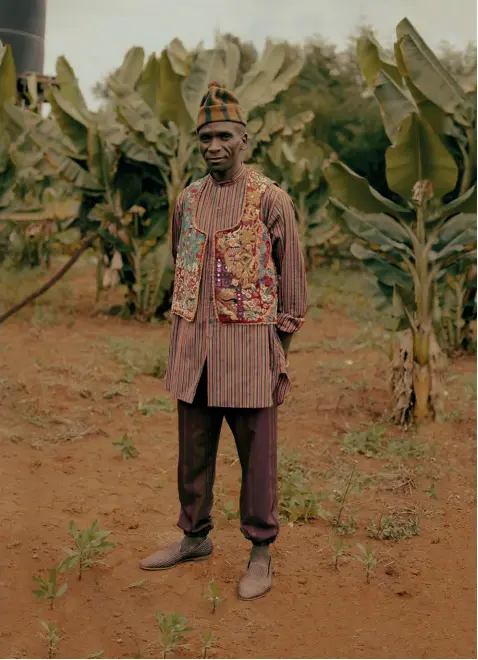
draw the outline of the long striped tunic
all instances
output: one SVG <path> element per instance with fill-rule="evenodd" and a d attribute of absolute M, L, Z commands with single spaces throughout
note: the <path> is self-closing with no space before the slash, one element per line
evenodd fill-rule
<path fill-rule="evenodd" d="M 219 183 L 210 175 L 203 187 L 197 209 L 196 223 L 210 238 L 207 243 L 196 316 L 193 323 L 173 314 L 166 382 L 166 388 L 174 397 L 189 403 L 193 401 L 204 365 L 207 359 L 208 406 L 260 408 L 282 403 L 290 388 L 285 355 L 276 329 L 289 333 L 295 332 L 302 326 L 306 310 L 306 280 L 304 264 L 292 202 L 287 193 L 277 186 L 271 186 L 263 196 L 261 208 L 262 220 L 270 232 L 274 260 L 278 277 L 278 315 L 277 326 L 269 325 L 222 324 L 215 316 L 213 297 L 213 236 L 216 231 L 234 226 L 239 222 L 244 207 L 246 188 L 246 165 L 242 167 L 231 181 Z M 173 219 L 172 249 L 175 262 L 179 242 L 184 191 L 177 201 Z"/>

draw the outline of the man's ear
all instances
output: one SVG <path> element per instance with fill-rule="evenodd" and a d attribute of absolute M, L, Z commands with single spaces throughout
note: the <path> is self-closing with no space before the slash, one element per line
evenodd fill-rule
<path fill-rule="evenodd" d="M 241 150 L 243 151 L 247 149 L 248 143 L 248 135 L 245 131 L 241 139 Z"/>

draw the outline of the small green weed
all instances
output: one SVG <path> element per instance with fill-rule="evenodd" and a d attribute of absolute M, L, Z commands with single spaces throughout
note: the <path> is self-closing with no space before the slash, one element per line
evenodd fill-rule
<path fill-rule="evenodd" d="M 64 595 L 68 586 L 66 582 L 60 587 L 57 585 L 58 569 L 59 568 L 55 567 L 50 569 L 48 577 L 44 578 L 43 577 L 33 576 L 33 580 L 39 588 L 32 590 L 33 595 L 40 600 L 50 600 L 50 609 L 53 609 L 54 600 Z"/>
<path fill-rule="evenodd" d="M 133 444 L 133 442 L 129 435 L 125 433 L 120 440 L 112 442 L 112 444 L 120 448 L 120 453 L 124 461 L 130 458 L 135 458 L 139 456 L 139 452 Z"/>
<path fill-rule="evenodd" d="M 128 338 L 110 337 L 108 340 L 109 347 L 115 358 L 125 366 L 124 381 L 130 382 L 138 375 L 149 375 L 158 378 L 163 378 L 166 372 L 167 362 L 164 349 L 159 350 L 156 345 L 150 345 L 146 344 L 142 341 L 134 340 Z"/>
<path fill-rule="evenodd" d="M 399 456 L 406 459 L 421 459 L 426 453 L 426 447 L 416 443 L 408 439 L 402 439 L 389 440 L 387 450 L 389 456 Z"/>
<path fill-rule="evenodd" d="M 103 656 L 104 652 L 104 650 L 99 650 L 87 656 L 87 659 L 93 659 L 100 658 Z"/>
<path fill-rule="evenodd" d="M 332 543 L 331 536 L 330 534 L 329 539 L 329 544 L 333 552 L 332 557 L 332 562 L 334 567 L 337 572 L 338 568 L 339 562 L 340 557 L 345 557 L 350 554 L 351 546 L 345 544 L 344 538 L 338 538 L 335 543 Z"/>
<path fill-rule="evenodd" d="M 385 429 L 381 424 L 370 424 L 362 431 L 358 431 L 347 433 L 343 436 L 342 443 L 342 447 L 345 452 L 353 454 L 359 454 L 371 458 L 379 457 L 383 447 L 383 437 Z"/>
<path fill-rule="evenodd" d="M 389 511 L 388 515 L 380 516 L 378 523 L 372 520 L 367 528 L 368 535 L 372 538 L 380 540 L 388 540 L 396 542 L 415 536 L 419 535 L 419 517 L 415 508 L 396 508 Z"/>
<path fill-rule="evenodd" d="M 47 645 L 47 649 L 48 659 L 50 660 L 55 657 L 57 650 L 59 645 L 63 639 L 60 635 L 60 630 L 57 624 L 53 622 L 48 622 L 48 623 L 41 619 L 40 624 L 43 629 L 43 633 L 39 633 L 40 637 L 46 641 Z"/>
<path fill-rule="evenodd" d="M 200 634 L 202 644 L 201 651 L 201 657 L 205 660 L 208 656 L 208 652 L 213 649 L 214 649 L 218 642 L 219 638 L 214 635 L 211 631 L 206 631 Z"/>
<path fill-rule="evenodd" d="M 41 304 L 37 303 L 34 307 L 34 310 L 32 319 L 32 323 L 36 325 L 55 325 L 59 324 L 62 320 L 62 316 L 57 310 L 53 310 Z"/>
<path fill-rule="evenodd" d="M 188 626 L 188 621 L 186 617 L 174 613 L 166 614 L 159 612 L 155 615 L 158 627 L 158 633 L 159 639 L 162 649 L 162 658 L 165 658 L 179 648 L 185 649 L 189 647 L 185 642 L 185 633 L 189 632 L 193 629 Z"/>
<path fill-rule="evenodd" d="M 157 412 L 162 411 L 170 413 L 175 412 L 176 408 L 175 404 L 169 398 L 154 398 L 149 401 L 144 403 L 140 401 L 135 407 L 127 412 L 130 414 L 140 413 L 144 416 L 150 417 L 155 415 Z"/>
<path fill-rule="evenodd" d="M 59 570 L 63 572 L 72 568 L 78 565 L 78 580 L 81 580 L 83 572 L 92 566 L 105 563 L 98 558 L 115 548 L 115 544 L 105 540 L 111 533 L 106 531 L 100 530 L 98 520 L 95 520 L 91 526 L 82 531 L 78 529 L 77 525 L 72 521 L 69 522 L 69 530 L 72 536 L 74 543 L 74 549 L 66 548 L 64 550 L 68 555 L 60 565 Z"/>
<path fill-rule="evenodd" d="M 216 610 L 217 605 L 225 600 L 221 597 L 221 593 L 217 584 L 213 578 L 209 583 L 207 590 L 203 595 L 203 597 L 210 601 L 212 605 L 212 613 L 214 614 Z"/>
<path fill-rule="evenodd" d="M 311 490 L 311 476 L 300 460 L 299 453 L 285 453 L 281 451 L 279 455 L 278 471 L 279 493 L 279 514 L 282 519 L 292 523 L 297 522 L 306 522 L 320 517 L 325 519 L 329 516 L 318 499 L 325 499 Z"/>
<path fill-rule="evenodd" d="M 347 536 L 353 536 L 356 532 L 358 528 L 358 521 L 354 515 L 350 515 L 346 515 L 341 517 L 340 521 L 337 523 L 332 522 L 335 532 L 340 535 Z"/>
<path fill-rule="evenodd" d="M 364 566 L 366 574 L 366 582 L 370 584 L 370 577 L 373 571 L 376 567 L 378 563 L 378 560 L 370 544 L 367 544 L 365 548 L 361 542 L 355 545 L 359 549 L 359 554 L 354 556 L 355 559 L 360 562 Z"/>
<path fill-rule="evenodd" d="M 437 497 L 435 489 L 435 482 L 432 482 L 428 487 L 424 489 L 424 493 L 429 497 L 433 499 L 437 499 Z"/>
<path fill-rule="evenodd" d="M 234 508 L 234 504 L 231 502 L 224 504 L 222 510 L 223 513 L 227 520 L 235 520 L 239 519 L 240 515 L 240 511 L 239 510 Z"/>
<path fill-rule="evenodd" d="M 356 470 L 356 464 L 353 464 L 352 468 L 348 476 L 344 491 L 340 493 L 340 497 L 336 498 L 339 491 L 335 491 L 335 499 L 341 504 L 337 515 L 332 518 L 331 523 L 337 533 L 345 535 L 352 535 L 357 529 L 357 523 L 353 515 L 344 516 L 344 513 L 348 496 L 353 486 L 354 478 Z"/>

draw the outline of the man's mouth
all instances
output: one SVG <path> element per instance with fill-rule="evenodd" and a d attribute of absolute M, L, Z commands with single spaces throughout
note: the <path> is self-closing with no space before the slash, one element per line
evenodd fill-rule
<path fill-rule="evenodd" d="M 226 159 L 223 157 L 209 157 L 207 158 L 208 162 L 214 163 L 218 163 L 223 161 Z"/>

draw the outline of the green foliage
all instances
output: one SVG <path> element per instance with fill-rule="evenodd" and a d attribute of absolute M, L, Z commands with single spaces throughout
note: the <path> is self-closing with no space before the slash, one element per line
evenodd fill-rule
<path fill-rule="evenodd" d="M 58 647 L 63 639 L 60 635 L 60 630 L 57 624 L 52 622 L 46 622 L 41 619 L 40 624 L 44 632 L 38 634 L 46 641 L 47 645 L 47 652 L 49 660 L 55 657 Z"/>
<path fill-rule="evenodd" d="M 212 631 L 205 631 L 200 634 L 202 644 L 201 651 L 201 656 L 203 659 L 207 658 L 210 650 L 214 649 L 216 645 L 219 638 L 212 633 Z"/>
<path fill-rule="evenodd" d="M 100 558 L 114 548 L 115 544 L 106 540 L 111 532 L 100 530 L 99 523 L 96 519 L 90 527 L 80 531 L 74 521 L 69 521 L 69 530 L 73 539 L 74 545 L 74 549 L 66 548 L 64 550 L 68 556 L 63 561 L 60 565 L 58 570 L 62 572 L 78 566 L 78 579 L 81 580 L 83 572 L 92 566 L 104 563 Z"/>
<path fill-rule="evenodd" d="M 234 508 L 234 504 L 231 502 L 224 504 L 222 509 L 223 513 L 227 520 L 235 520 L 239 519 L 240 515 L 240 511 L 239 510 Z"/>
<path fill-rule="evenodd" d="M 168 398 L 154 398 L 149 401 L 145 402 L 139 402 L 137 406 L 130 411 L 129 410 L 129 414 L 133 414 L 139 412 L 144 416 L 149 417 L 153 416 L 159 411 L 164 411 L 170 413 L 175 412 L 176 408 L 175 404 Z"/>
<path fill-rule="evenodd" d="M 139 456 L 139 452 L 133 444 L 133 442 L 129 435 L 126 433 L 124 433 L 120 440 L 112 442 L 112 444 L 120 448 L 120 453 L 124 461 L 130 458 L 135 458 Z"/>
<path fill-rule="evenodd" d="M 382 449 L 382 441 L 385 429 L 381 424 L 369 424 L 366 429 L 362 431 L 350 432 L 344 435 L 342 441 L 342 446 L 345 452 L 354 454 L 357 453 L 370 458 L 378 456 Z"/>
<path fill-rule="evenodd" d="M 366 582 L 369 583 L 371 575 L 373 571 L 376 567 L 378 563 L 378 560 L 373 549 L 369 543 L 364 547 L 362 543 L 357 543 L 356 546 L 359 550 L 359 554 L 353 555 L 355 559 L 361 563 L 364 566 L 366 574 Z"/>
<path fill-rule="evenodd" d="M 437 312 L 443 293 L 442 283 L 459 263 L 470 264 L 476 256 L 476 173 L 471 164 L 475 158 L 476 108 L 455 79 L 448 73 L 408 21 L 404 19 L 397 27 L 396 61 L 384 56 L 378 44 L 368 35 L 358 40 L 357 54 L 364 77 L 371 86 L 380 108 L 391 144 L 386 151 L 386 172 L 389 191 L 385 197 L 372 188 L 367 181 L 332 157 L 327 164 L 325 175 L 332 191 L 331 202 L 343 227 L 356 238 L 350 250 L 376 277 L 379 305 L 391 307 L 395 318 L 394 330 L 408 330 L 395 345 L 392 366 L 393 416 L 402 423 L 438 414 L 442 404 L 442 375 L 444 363 L 436 337 Z"/>
<path fill-rule="evenodd" d="M 54 600 L 64 595 L 68 586 L 66 582 L 61 586 L 57 586 L 57 579 L 58 567 L 50 568 L 49 575 L 45 578 L 36 576 L 33 576 L 33 581 L 37 584 L 37 589 L 32 590 L 33 595 L 40 600 L 50 600 L 50 609 L 53 609 Z"/>
<path fill-rule="evenodd" d="M 372 520 L 367 528 L 368 534 L 371 538 L 381 540 L 389 540 L 396 542 L 419 534 L 419 518 L 416 512 L 410 509 L 392 509 L 388 515 L 380 516 L 378 523 Z"/>
<path fill-rule="evenodd" d="M 319 517 L 326 518 L 327 515 L 321 504 L 319 495 L 311 490 L 311 477 L 300 460 L 300 456 L 296 453 L 286 453 L 279 451 L 278 473 L 279 493 L 279 514 L 282 519 L 292 523 L 299 522 L 308 522 Z"/>
<path fill-rule="evenodd" d="M 212 605 L 212 613 L 214 614 L 216 610 L 217 605 L 225 600 L 221 597 L 221 593 L 219 588 L 217 584 L 213 578 L 209 583 L 207 590 L 203 595 L 203 597 L 210 601 Z"/>
<path fill-rule="evenodd" d="M 329 544 L 332 550 L 332 562 L 334 566 L 335 570 L 338 570 L 339 562 L 340 557 L 345 557 L 350 554 L 351 546 L 347 545 L 342 537 L 337 538 L 335 543 L 332 543 L 331 535 L 329 538 Z"/>
<path fill-rule="evenodd" d="M 175 613 L 165 614 L 158 612 L 156 618 L 158 629 L 159 640 L 162 648 L 162 659 L 173 653 L 176 649 L 185 649 L 188 647 L 185 643 L 185 633 L 189 632 L 193 629 L 188 626 L 188 621 L 186 617 L 179 615 Z"/>
<path fill-rule="evenodd" d="M 115 337 L 109 337 L 108 344 L 115 358 L 119 360 L 125 367 L 124 380 L 130 383 L 136 376 L 141 374 L 161 378 L 165 375 L 167 363 L 164 356 L 166 351 L 158 348 L 157 343 L 151 344 L 127 338 Z"/>

